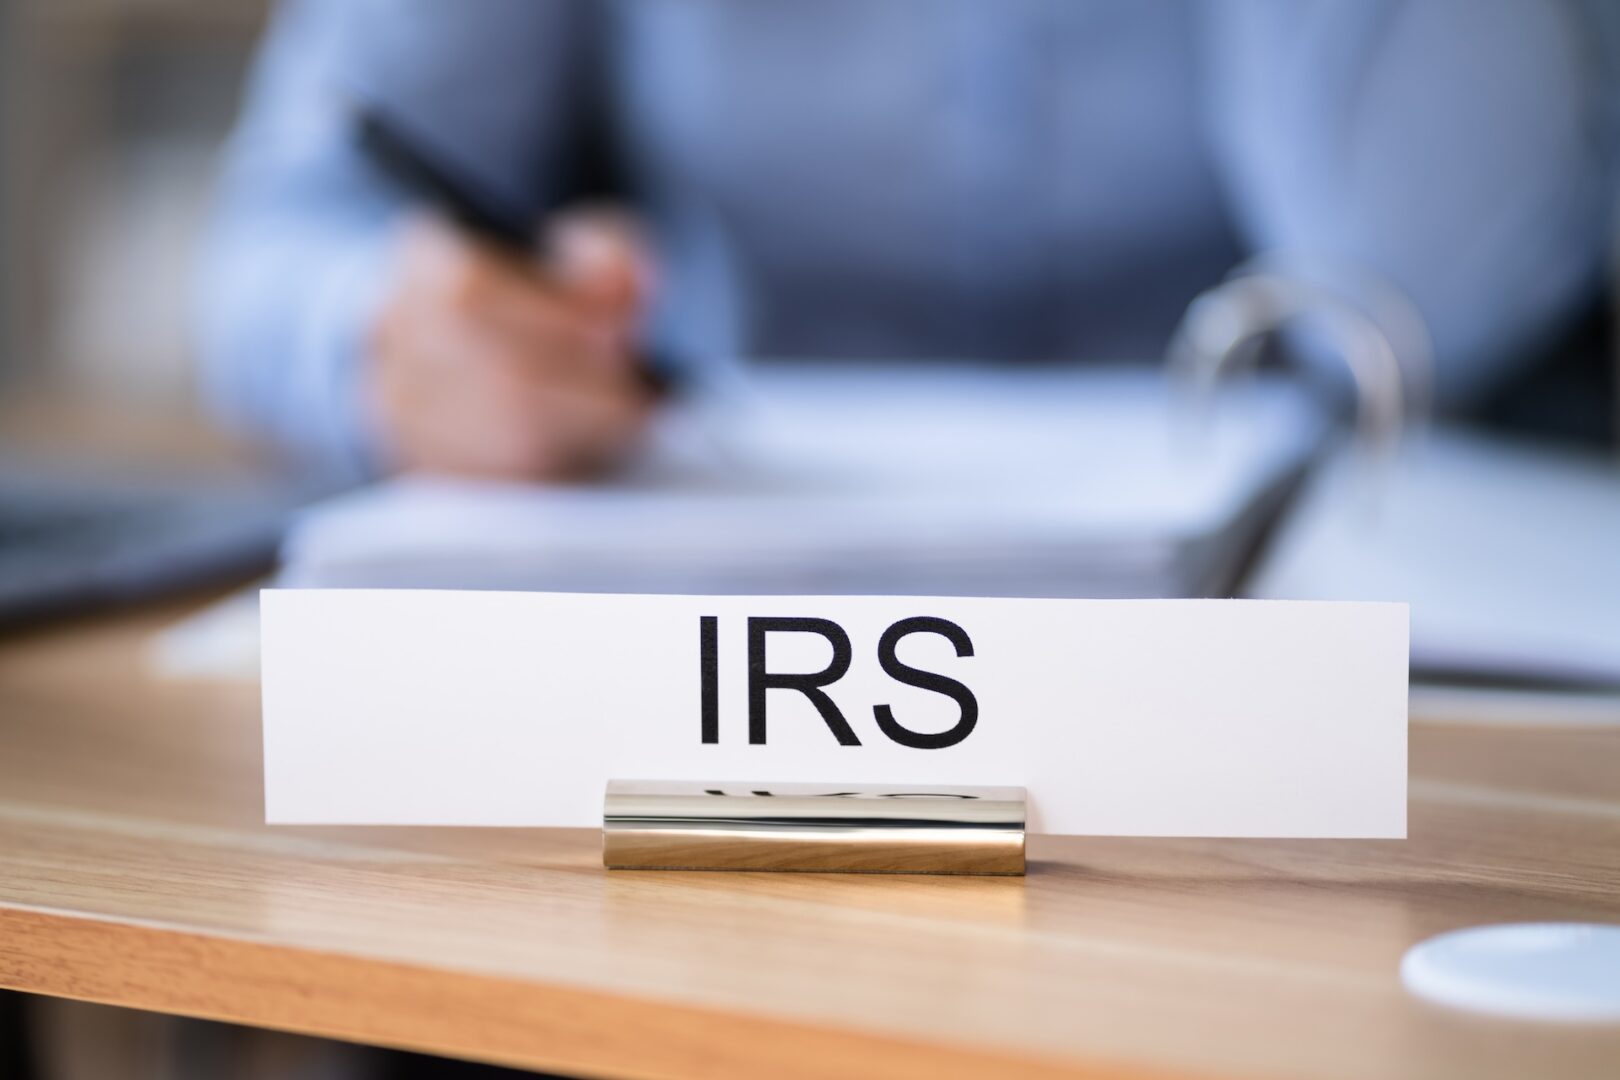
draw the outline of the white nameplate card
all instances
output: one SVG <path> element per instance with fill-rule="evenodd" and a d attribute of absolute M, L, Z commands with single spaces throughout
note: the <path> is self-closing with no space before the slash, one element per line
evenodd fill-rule
<path fill-rule="evenodd" d="M 1268 601 L 614 595 L 382 590 L 266 590 L 262 598 L 266 818 L 277 823 L 599 826 L 608 779 L 774 782 L 1011 785 L 1028 788 L 1032 832 L 1099 835 L 1404 837 L 1406 821 L 1408 614 L 1404 604 Z"/>

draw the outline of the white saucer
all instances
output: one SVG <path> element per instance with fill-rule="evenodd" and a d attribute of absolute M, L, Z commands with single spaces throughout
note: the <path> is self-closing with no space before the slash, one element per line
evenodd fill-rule
<path fill-rule="evenodd" d="M 1595 1023 L 1620 1021 L 1620 925 L 1569 923 L 1527 923 L 1483 926 L 1438 935 L 1411 948 L 1401 962 L 1401 977 L 1407 989 L 1417 996 L 1445 1005 L 1498 1015 L 1540 1020 Z"/>

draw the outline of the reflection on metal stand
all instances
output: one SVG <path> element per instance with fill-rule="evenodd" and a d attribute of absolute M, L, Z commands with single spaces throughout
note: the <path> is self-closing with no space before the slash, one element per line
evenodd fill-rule
<path fill-rule="evenodd" d="M 1026 792 L 1018 787 L 721 783 L 615 780 L 608 783 L 604 805 L 604 865 L 611 869 L 766 870 L 775 871 L 1017 875 L 1025 874 Z"/>

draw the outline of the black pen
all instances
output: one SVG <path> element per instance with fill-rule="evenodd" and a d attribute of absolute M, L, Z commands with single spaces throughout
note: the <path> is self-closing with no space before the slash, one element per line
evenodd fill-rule
<path fill-rule="evenodd" d="M 368 161 L 406 193 L 445 216 L 476 239 L 512 257 L 527 260 L 534 256 L 535 229 L 531 218 L 461 172 L 404 133 L 399 125 L 390 122 L 378 108 L 361 104 L 354 107 L 355 140 Z M 656 396 L 665 397 L 680 388 L 682 369 L 662 353 L 643 351 L 637 373 Z"/>

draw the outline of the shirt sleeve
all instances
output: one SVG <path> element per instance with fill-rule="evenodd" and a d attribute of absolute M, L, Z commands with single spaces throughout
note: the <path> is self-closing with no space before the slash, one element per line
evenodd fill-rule
<path fill-rule="evenodd" d="M 579 10 L 574 4 L 505 0 L 290 0 L 276 12 L 247 87 L 245 105 L 225 156 L 218 199 L 198 281 L 199 338 L 205 392 L 217 413 L 236 428 L 264 437 L 333 472 L 359 477 L 386 465 L 387 451 L 366 414 L 360 382 L 371 322 L 386 284 L 394 225 L 405 208 L 398 194 L 369 168 L 354 146 L 349 117 L 356 97 L 389 110 L 440 153 L 519 206 L 540 214 L 562 162 L 571 112 L 570 85 L 578 76 Z"/>
<path fill-rule="evenodd" d="M 1296 0 L 1239 0 L 1203 9 L 1208 118 L 1214 156 L 1244 237 L 1254 250 L 1304 256 L 1366 270 L 1403 291 L 1425 319 L 1435 352 L 1435 395 L 1440 407 L 1463 407 L 1533 355 L 1532 347 L 1595 295 L 1609 238 L 1614 156 L 1613 94 L 1614 24 L 1579 2 L 1525 3 L 1515 0 Z"/>

